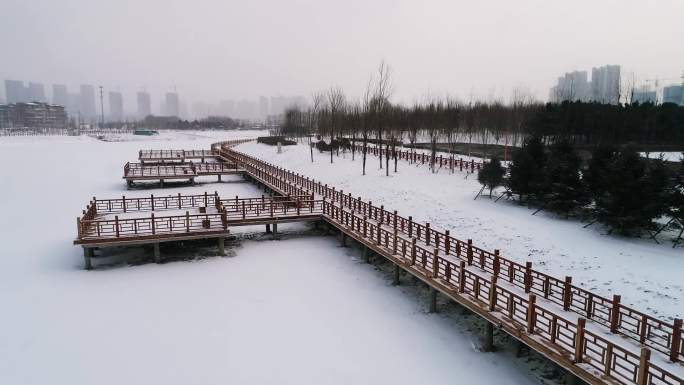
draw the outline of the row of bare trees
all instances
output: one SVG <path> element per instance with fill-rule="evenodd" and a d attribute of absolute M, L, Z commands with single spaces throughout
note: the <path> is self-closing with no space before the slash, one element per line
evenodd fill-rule
<path fill-rule="evenodd" d="M 487 102 L 479 101 L 463 102 L 453 98 L 439 99 L 435 98 L 408 106 L 391 103 L 393 88 L 390 68 L 383 62 L 369 80 L 363 94 L 359 100 L 349 100 L 340 87 L 334 86 L 327 90 L 313 93 L 310 106 L 291 106 L 286 111 L 280 134 L 308 139 L 311 149 L 311 161 L 314 162 L 312 137 L 317 136 L 326 144 L 317 148 L 330 152 L 330 162 L 334 161 L 333 155 L 350 147 L 354 159 L 357 148 L 348 144 L 361 144 L 362 174 L 365 175 L 367 155 L 369 145 L 384 147 L 386 156 L 379 157 L 379 166 L 389 176 L 390 160 L 394 162 L 393 169 L 397 171 L 397 150 L 404 142 L 413 148 L 418 143 L 428 143 L 431 154 L 431 167 L 434 172 L 437 149 L 449 151 L 454 156 L 456 144 L 466 142 L 468 154 L 472 144 L 477 143 L 484 144 L 485 152 L 488 144 L 506 144 L 515 146 L 523 141 L 525 122 L 541 105 L 533 100 L 527 93 L 517 91 L 509 104 L 496 100 Z"/>
<path fill-rule="evenodd" d="M 649 151 L 648 146 L 655 146 L 664 151 L 673 151 L 662 146 L 684 146 L 684 107 L 671 104 L 621 104 L 617 105 L 581 102 L 543 103 L 537 101 L 525 89 L 516 89 L 508 101 L 491 97 L 486 100 L 473 100 L 465 101 L 454 98 L 429 98 L 408 106 L 391 102 L 393 91 L 392 75 L 389 67 L 383 62 L 371 76 L 360 99 L 348 98 L 340 87 L 334 86 L 327 90 L 314 93 L 310 106 L 292 106 L 287 109 L 280 134 L 303 138 L 320 137 L 319 150 L 330 152 L 330 162 L 334 162 L 334 154 L 349 148 L 349 142 L 361 144 L 362 172 L 365 176 L 368 145 L 382 146 L 390 156 L 380 156 L 379 167 L 389 176 L 390 161 L 394 160 L 395 173 L 397 168 L 397 147 L 401 145 L 418 146 L 430 150 L 433 173 L 437 150 L 470 155 L 474 153 L 486 159 L 494 154 L 504 160 L 510 159 L 509 148 L 519 147 L 527 137 L 535 136 L 541 138 L 544 145 L 564 140 L 575 146 L 593 147 L 603 144 L 617 144 L 636 143 L 643 146 L 644 151 Z M 351 146 L 352 158 L 356 156 L 355 146 Z M 314 160 L 312 147 L 310 160 Z"/>

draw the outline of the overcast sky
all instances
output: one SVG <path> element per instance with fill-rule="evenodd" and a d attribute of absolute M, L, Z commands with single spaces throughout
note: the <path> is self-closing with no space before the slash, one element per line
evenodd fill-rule
<path fill-rule="evenodd" d="M 348 94 L 356 97 L 382 59 L 392 67 L 396 101 L 411 102 L 430 95 L 452 94 L 467 99 L 469 95 L 509 97 L 512 87 L 526 86 L 542 99 L 547 99 L 548 89 L 563 72 L 607 64 L 618 64 L 641 79 L 681 77 L 684 66 L 684 0 L 566 0 L 413 0 L 323 0 L 301 1 L 267 0 L 1 0 L 0 5 L 0 78 L 74 85 L 89 83 L 123 91 L 127 104 L 132 103 L 133 93 L 144 86 L 154 94 L 175 88 L 186 102 L 278 95 L 310 95 L 311 91 L 335 84 L 343 87 Z"/>

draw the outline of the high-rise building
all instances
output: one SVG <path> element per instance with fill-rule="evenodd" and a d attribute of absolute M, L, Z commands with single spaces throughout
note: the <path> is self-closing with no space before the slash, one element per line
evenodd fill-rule
<path fill-rule="evenodd" d="M 641 87 L 643 88 L 636 89 L 632 92 L 631 101 L 633 103 L 641 103 L 639 104 L 650 103 L 655 104 L 657 100 L 656 97 L 656 91 L 652 90 L 647 87 Z"/>
<path fill-rule="evenodd" d="M 260 118 L 266 118 L 269 114 L 269 102 L 267 97 L 261 96 L 259 99 L 259 112 Z"/>
<path fill-rule="evenodd" d="M 146 92 L 137 92 L 137 113 L 138 117 L 143 118 L 151 114 L 151 101 L 150 94 Z"/>
<path fill-rule="evenodd" d="M 122 93 L 114 91 L 109 91 L 108 95 L 109 109 L 109 117 L 110 121 L 117 122 L 121 122 L 123 119 L 123 106 Z"/>
<path fill-rule="evenodd" d="M 65 107 L 69 110 L 69 96 L 68 91 L 66 85 L 58 84 L 53 84 L 52 89 L 52 103 L 56 105 L 60 105 Z M 68 111 L 72 113 L 73 111 Z"/>
<path fill-rule="evenodd" d="M 24 102 L 27 102 L 29 98 L 28 95 L 28 89 L 24 85 L 22 81 L 10 80 L 5 80 L 5 85 L 7 101 L 8 104 Z"/>
<path fill-rule="evenodd" d="M 592 68 L 591 87 L 591 99 L 598 102 L 612 104 L 618 104 L 620 97 L 620 65 L 607 65 L 605 66 Z"/>
<path fill-rule="evenodd" d="M 165 96 L 165 115 L 179 117 L 180 113 L 180 106 L 179 101 L 178 94 L 174 92 L 168 92 Z"/>
<path fill-rule="evenodd" d="M 63 106 L 58 106 L 45 103 L 35 102 L 26 103 L 22 102 L 13 104 L 3 105 L 0 109 L 0 125 L 4 128 L 19 128 L 42 129 L 63 129 L 67 127 L 67 117 L 66 112 Z"/>
<path fill-rule="evenodd" d="M 586 71 L 575 71 L 566 74 L 558 79 L 557 85 L 551 88 L 549 99 L 554 102 L 571 101 L 585 101 L 589 100 L 589 84 Z"/>
<path fill-rule="evenodd" d="M 95 102 L 95 91 L 93 85 L 81 85 L 80 88 L 79 105 L 80 103 L 79 109 L 82 119 L 92 119 L 97 117 L 96 107 Z"/>
<path fill-rule="evenodd" d="M 39 102 L 43 103 L 47 100 L 45 96 L 44 85 L 41 83 L 28 82 L 28 95 L 29 101 L 34 102 Z"/>
<path fill-rule="evenodd" d="M 4 129 L 11 128 L 10 113 L 10 107 L 14 105 L 0 104 L 0 129 Z"/>
<path fill-rule="evenodd" d="M 671 103 L 678 104 L 684 106 L 684 84 L 682 85 L 677 85 L 667 86 L 663 88 L 663 103 Z"/>

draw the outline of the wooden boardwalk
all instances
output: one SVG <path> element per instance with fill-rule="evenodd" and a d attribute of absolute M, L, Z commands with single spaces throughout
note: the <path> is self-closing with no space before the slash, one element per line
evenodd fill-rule
<path fill-rule="evenodd" d="M 476 313 L 487 321 L 486 340 L 491 342 L 495 325 L 588 383 L 684 385 L 682 320 L 664 321 L 622 304 L 620 296 L 607 298 L 581 288 L 570 277 L 556 278 L 534 269 L 530 263 L 521 264 L 503 256 L 499 250 L 490 251 L 476 246 L 471 241 L 454 238 L 450 234 L 387 209 L 306 177 L 233 150 L 238 140 L 213 144 L 211 152 L 225 162 L 237 164 L 248 178 L 272 191 L 277 197 L 238 198 L 222 198 L 215 194 L 104 200 L 93 199 L 78 222 L 78 238 L 74 243 L 82 245 L 86 251 L 86 264 L 93 245 L 114 245 L 129 242 L 155 242 L 155 257 L 158 257 L 158 243 L 180 237 L 217 237 L 220 251 L 223 255 L 223 240 L 230 226 L 265 224 L 276 229 L 277 223 L 307 220 L 324 221 L 340 231 L 342 243 L 351 238 L 394 264 L 396 282 L 402 269 L 432 287 L 431 308 L 435 309 L 437 293 L 441 293 Z M 155 217 L 154 211 L 167 211 L 174 215 Z"/>
<path fill-rule="evenodd" d="M 351 237 L 425 282 L 435 290 L 462 304 L 589 383 L 652 384 L 684 384 L 684 368 L 682 364 L 682 320 L 664 321 L 622 304 L 620 296 L 605 298 L 573 284 L 571 277 L 556 278 L 533 269 L 531 263 L 520 264 L 503 257 L 497 249 L 492 252 L 477 247 L 469 240 L 464 241 L 451 237 L 448 231 L 439 231 L 428 224 L 420 224 L 391 211 L 300 175 L 233 150 L 231 142 L 222 147 L 220 156 L 237 163 L 246 170 L 248 176 L 276 193 L 295 195 L 318 195 L 324 199 L 322 218 L 342 232 L 344 238 Z"/>

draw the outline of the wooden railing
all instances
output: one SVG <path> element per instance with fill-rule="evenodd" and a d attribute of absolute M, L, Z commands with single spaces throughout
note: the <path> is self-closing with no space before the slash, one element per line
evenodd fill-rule
<path fill-rule="evenodd" d="M 168 150 L 139 150 L 139 160 L 170 160 L 175 159 L 179 160 L 197 158 L 201 158 L 210 157 L 214 155 L 211 150 L 174 150 L 172 149 Z"/>
<path fill-rule="evenodd" d="M 439 168 L 446 167 L 451 170 L 455 170 L 464 171 L 472 173 L 481 169 L 483 165 L 482 161 L 476 161 L 472 159 L 470 161 L 452 156 L 444 156 L 441 154 L 435 156 L 435 165 Z M 403 160 L 413 163 L 430 164 L 432 156 L 423 152 L 419 152 L 408 150 L 395 149 L 397 158 Z M 384 157 L 388 154 L 392 159 L 394 155 L 391 149 L 389 151 L 385 148 L 369 145 L 366 153 L 378 157 L 381 153 Z M 363 151 L 363 144 L 354 144 L 354 150 L 360 153 Z"/>
<path fill-rule="evenodd" d="M 99 199 L 93 198 L 94 214 L 107 214 L 122 213 L 140 211 L 157 211 L 183 209 L 215 206 L 218 210 L 220 202 L 218 193 L 210 194 L 205 192 L 204 194 L 196 195 L 182 195 L 182 194 L 163 196 L 154 196 L 153 194 L 148 197 L 127 198 L 123 195 L 121 198 L 107 199 Z"/>
<path fill-rule="evenodd" d="M 197 173 L 194 165 L 190 163 L 176 164 L 164 164 L 150 165 L 139 163 L 133 163 L 127 162 L 124 167 L 124 178 L 169 177 L 189 177 L 197 175 Z"/>
<path fill-rule="evenodd" d="M 366 223 L 366 231 L 377 231 L 382 241 L 384 232 L 385 242 L 389 242 L 390 233 L 381 228 L 389 226 L 396 232 L 431 246 L 435 249 L 421 249 L 418 256 L 425 259 L 425 267 L 429 272 L 430 266 L 428 255 L 436 254 L 453 273 L 454 259 L 467 266 L 476 266 L 491 276 L 488 282 L 504 282 L 520 289 L 528 295 L 533 295 L 579 315 L 590 319 L 603 326 L 607 326 L 610 332 L 628 337 L 667 355 L 671 361 L 681 363 L 683 342 L 680 319 L 670 322 L 663 321 L 621 304 L 619 295 L 609 299 L 573 285 L 571 277 L 559 279 L 532 269 L 531 263 L 521 264 L 501 256 L 498 250 L 491 252 L 474 246 L 471 240 L 463 241 L 450 236 L 449 231 L 441 232 L 431 228 L 429 223 L 423 224 L 415 223 L 411 217 L 407 218 L 366 202 L 303 176 L 259 160 L 250 156 L 230 150 L 230 146 L 224 146 L 222 156 L 236 161 L 262 182 L 270 183 L 279 190 L 283 188 L 303 192 L 303 195 L 314 193 L 377 222 L 380 226 Z M 605 372 L 616 378 L 621 376 L 625 379 L 638 375 L 634 366 L 629 366 L 630 370 L 623 368 L 629 362 L 639 362 L 643 358 L 597 335 L 586 332 L 583 336 L 580 354 L 591 356 L 600 353 Z M 649 382 L 638 383 L 678 383 L 681 379 L 647 360 Z M 557 328 L 560 315 L 554 315 L 550 321 Z M 403 243 L 396 246 L 405 249 L 407 240 L 401 237 Z M 561 337 L 558 331 L 552 334 L 555 342 Z M 521 306 L 526 302 L 518 297 L 514 300 Z M 513 307 L 511 315 L 515 316 L 515 303 Z M 596 366 L 597 358 L 590 360 Z M 564 318 L 561 323 L 570 322 Z M 381 230 L 373 230 L 375 225 Z"/>

